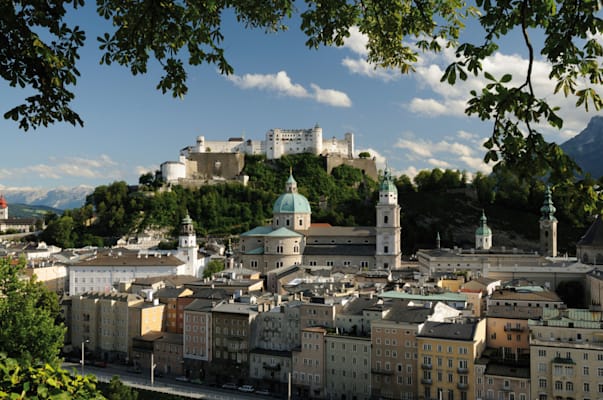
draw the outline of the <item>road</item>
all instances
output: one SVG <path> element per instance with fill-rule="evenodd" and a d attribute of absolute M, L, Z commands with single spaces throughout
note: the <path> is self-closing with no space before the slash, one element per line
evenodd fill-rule
<path fill-rule="evenodd" d="M 86 365 L 84 371 L 86 375 L 95 375 L 100 382 L 109 382 L 112 377 L 117 375 L 124 384 L 132 387 L 161 392 L 189 398 L 215 400 L 263 400 L 274 399 L 272 397 L 243 393 L 236 391 L 210 387 L 192 383 L 175 381 L 173 378 L 163 377 L 154 379 L 154 384 L 151 386 L 150 377 L 130 371 L 124 368 L 115 367 L 111 365 L 105 368 Z M 76 373 L 80 373 L 81 364 L 69 362 L 65 362 L 62 367 L 70 372 L 73 368 Z"/>

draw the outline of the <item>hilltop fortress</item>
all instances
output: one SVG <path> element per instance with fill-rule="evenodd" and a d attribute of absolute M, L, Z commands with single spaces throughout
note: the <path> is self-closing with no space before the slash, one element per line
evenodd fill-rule
<path fill-rule="evenodd" d="M 231 138 L 226 141 L 206 141 L 204 136 L 198 136 L 195 146 L 188 146 L 180 150 L 179 161 L 167 161 L 161 164 L 161 175 L 164 181 L 170 184 L 194 185 L 229 180 L 241 180 L 245 183 L 245 178 L 240 175 L 244 167 L 244 155 L 263 155 L 268 160 L 278 159 L 285 155 L 308 153 L 325 157 L 327 172 L 340 165 L 345 164 L 361 169 L 364 173 L 372 178 L 377 180 L 377 171 L 374 159 L 366 159 L 354 158 L 354 133 L 346 132 L 343 139 L 332 138 L 323 140 L 323 129 L 317 125 L 309 129 L 271 129 L 266 133 L 265 140 L 261 141 L 241 138 Z"/>

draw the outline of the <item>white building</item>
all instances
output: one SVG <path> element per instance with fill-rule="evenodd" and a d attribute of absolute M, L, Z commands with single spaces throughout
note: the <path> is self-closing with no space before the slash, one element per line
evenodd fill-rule
<path fill-rule="evenodd" d="M 105 253 L 99 253 L 91 258 L 75 263 L 69 267 L 69 294 L 74 295 L 87 292 L 93 292 L 110 293 L 120 283 L 131 282 L 137 279 L 160 276 L 179 275 L 185 275 L 188 268 L 185 262 L 174 255 L 163 255 L 159 253 L 148 253 L 143 255 L 137 252 L 122 251 L 113 250 Z"/>

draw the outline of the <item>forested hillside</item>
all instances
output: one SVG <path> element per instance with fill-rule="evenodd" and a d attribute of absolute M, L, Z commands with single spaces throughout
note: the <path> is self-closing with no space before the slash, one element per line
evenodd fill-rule
<path fill-rule="evenodd" d="M 299 192 L 308 198 L 311 205 L 313 222 L 327 222 L 333 225 L 374 225 L 378 185 L 359 170 L 346 166 L 339 166 L 329 176 L 325 171 L 322 158 L 309 155 L 295 155 L 271 161 L 255 156 L 247 158 L 244 173 L 250 177 L 248 186 L 232 183 L 210 185 L 192 189 L 176 186 L 168 190 L 157 181 L 143 175 L 137 187 L 129 187 L 124 181 L 97 187 L 81 208 L 66 211 L 62 216 L 49 215 L 47 228 L 41 239 L 65 248 L 89 245 L 112 245 L 121 236 L 142 231 L 146 228 L 166 228 L 176 236 L 181 219 L 188 213 L 193 218 L 198 237 L 237 235 L 255 226 L 267 224 L 271 218 L 273 202 L 284 189 L 290 169 L 297 181 Z M 402 211 L 403 254 L 413 254 L 417 248 L 434 247 L 436 234 L 440 234 L 443 246 L 472 247 L 477 225 L 483 209 L 494 232 L 494 245 L 524 248 L 537 248 L 539 208 L 542 204 L 545 186 L 542 182 L 523 180 L 502 169 L 488 176 L 477 173 L 470 183 L 464 171 L 423 170 L 412 180 L 403 174 L 396 179 Z M 590 210 L 585 210 L 576 187 L 557 187 L 553 191 L 559 225 L 559 247 L 561 252 L 574 253 L 575 244 L 589 223 Z"/>

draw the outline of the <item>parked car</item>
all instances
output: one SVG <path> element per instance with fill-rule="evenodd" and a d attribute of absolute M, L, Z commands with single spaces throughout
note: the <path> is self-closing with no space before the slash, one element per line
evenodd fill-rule
<path fill-rule="evenodd" d="M 258 388 L 260 389 L 255 390 L 255 393 L 261 395 L 271 395 L 271 393 L 268 389 L 262 388 Z"/>
<path fill-rule="evenodd" d="M 226 383 L 222 385 L 222 388 L 227 389 L 236 389 L 239 387 L 234 383 Z"/>
<path fill-rule="evenodd" d="M 244 392 L 253 393 L 255 389 L 254 388 L 252 385 L 243 385 L 238 388 L 239 391 Z"/>

